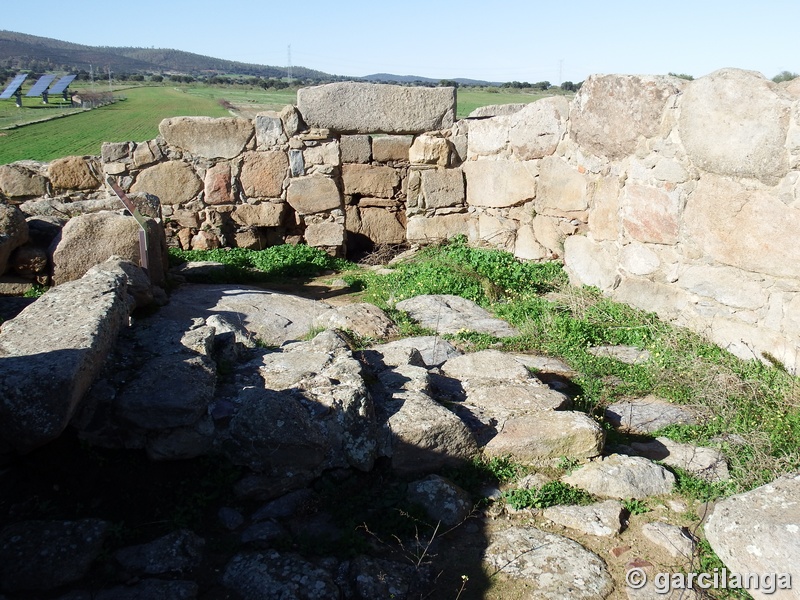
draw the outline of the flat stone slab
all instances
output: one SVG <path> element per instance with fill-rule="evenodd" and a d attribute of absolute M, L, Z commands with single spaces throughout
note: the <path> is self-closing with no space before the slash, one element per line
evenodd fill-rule
<path fill-rule="evenodd" d="M 673 404 L 651 395 L 639 399 L 620 401 L 609 406 L 605 412 L 605 417 L 613 427 L 636 433 L 645 434 L 652 433 L 669 425 L 682 424 L 688 425 L 697 424 L 697 418 L 695 412 L 688 407 Z"/>
<path fill-rule="evenodd" d="M 732 573 L 791 573 L 793 591 L 779 591 L 772 595 L 767 595 L 753 589 L 749 590 L 754 598 L 797 598 L 798 560 L 800 553 L 800 473 L 781 477 L 770 483 L 741 494 L 735 495 L 717 502 L 704 527 L 706 536 L 713 549 Z"/>
<path fill-rule="evenodd" d="M 589 353 L 597 357 L 601 357 L 612 358 L 627 364 L 641 364 L 647 362 L 651 356 L 650 352 L 634 346 L 612 346 L 607 345 L 587 348 Z"/>
<path fill-rule="evenodd" d="M 449 377 L 463 381 L 472 380 L 491 380 L 507 382 L 520 382 L 537 381 L 526 367 L 512 356 L 497 350 L 488 349 L 477 352 L 462 355 L 450 359 L 441 366 L 442 372 Z"/>
<path fill-rule="evenodd" d="M 621 517 L 623 509 L 622 503 L 617 500 L 607 500 L 587 506 L 555 506 L 547 508 L 543 511 L 543 517 L 559 525 L 590 535 L 602 537 L 610 537 L 619 533 L 621 529 Z"/>
<path fill-rule="evenodd" d="M 384 344 L 371 347 L 371 349 L 382 354 L 384 356 L 394 355 L 395 351 L 399 349 L 414 349 L 418 351 L 423 362 L 428 367 L 436 367 L 441 366 L 444 362 L 461 354 L 451 343 L 437 336 L 418 336 L 391 342 Z"/>
<path fill-rule="evenodd" d="M 731 479 L 724 454 L 716 449 L 675 442 L 666 437 L 659 437 L 649 442 L 633 442 L 630 447 L 638 455 L 653 460 L 658 460 L 669 466 L 683 469 L 710 481 L 723 481 Z"/>
<path fill-rule="evenodd" d="M 529 354 L 515 353 L 509 353 L 516 361 L 535 371 L 541 372 L 552 373 L 567 376 L 572 376 L 577 373 L 571 367 L 561 360 L 552 357 Z"/>
<path fill-rule="evenodd" d="M 120 549 L 113 556 L 127 572 L 139 575 L 157 575 L 174 572 L 179 573 L 191 570 L 199 565 L 202 560 L 204 540 L 192 532 L 184 529 L 170 533 L 149 543 Z"/>
<path fill-rule="evenodd" d="M 585 459 L 598 456 L 602 451 L 604 440 L 604 433 L 599 425 L 584 413 L 573 411 L 545 411 L 537 413 L 509 419 L 498 428 L 498 434 L 487 443 L 483 450 L 486 455 L 499 457 L 510 456 L 513 460 L 526 464 L 537 464 L 557 460 L 562 457 Z"/>
<path fill-rule="evenodd" d="M 694 542 L 690 536 L 685 534 L 682 528 L 668 523 L 660 522 L 652 522 L 645 524 L 642 528 L 642 533 L 649 541 L 667 551 L 667 553 L 676 558 L 687 560 L 693 556 Z"/>
<path fill-rule="evenodd" d="M 524 581 L 529 588 L 526 598 L 562 600 L 566 598 L 575 599 L 603 599 L 613 591 L 614 585 L 603 560 L 576 542 L 559 535 L 545 532 L 533 527 L 513 527 L 491 535 L 485 554 L 485 562 L 493 569 L 513 579 Z"/>
<path fill-rule="evenodd" d="M 662 467 L 642 457 L 632 457 L 615 454 L 589 463 L 561 478 L 561 481 L 583 489 L 598 496 L 621 499 L 643 499 L 649 496 L 671 493 L 675 482 L 674 475 Z"/>
<path fill-rule="evenodd" d="M 127 293 L 129 279 L 118 261 L 110 261 L 94 267 L 82 278 L 53 288 L 11 320 L 3 324 L 0 334 L 0 419 L 0 447 L 3 441 L 22 452 L 26 452 L 58 437 L 66 427 L 101 368 L 134 305 L 133 298 Z"/>
<path fill-rule="evenodd" d="M 109 523 L 94 518 L 74 521 L 30 521 L 15 523 L 4 528 L 0 533 L 0 591 L 8 592 L 39 591 L 50 590 L 81 579 L 88 571 L 101 552 L 108 530 Z"/>
<path fill-rule="evenodd" d="M 356 304 L 348 304 L 337 307 L 329 311 L 324 311 L 314 319 L 314 328 L 337 329 L 349 330 L 365 338 L 376 339 L 383 339 L 397 334 L 397 328 L 381 309 L 374 305 L 367 303 L 358 303 Z"/>
<path fill-rule="evenodd" d="M 299 89 L 297 96 L 298 108 L 305 122 L 311 127 L 323 128 L 342 133 L 390 133 L 415 134 L 449 128 L 454 124 L 456 101 L 455 88 L 443 87 L 435 88 L 410 87 L 393 85 L 350 82 L 341 82 Z"/>
<path fill-rule="evenodd" d="M 174 291 L 170 298 L 170 303 L 159 311 L 160 316 L 180 322 L 190 323 L 194 318 L 206 318 L 219 312 L 228 320 L 241 324 L 258 339 L 267 344 L 279 345 L 287 341 L 300 339 L 313 329 L 315 318 L 332 309 L 328 304 L 296 296 L 274 292 L 251 286 L 235 286 L 219 284 L 186 284 Z"/>
<path fill-rule="evenodd" d="M 504 321 L 495 317 L 472 301 L 454 295 L 422 295 L 402 301 L 396 304 L 396 308 L 407 312 L 414 321 L 418 322 L 421 326 L 435 331 L 440 334 L 454 334 L 464 331 L 471 331 L 479 333 L 485 333 L 499 338 L 512 337 L 520 334 L 517 330 Z"/>

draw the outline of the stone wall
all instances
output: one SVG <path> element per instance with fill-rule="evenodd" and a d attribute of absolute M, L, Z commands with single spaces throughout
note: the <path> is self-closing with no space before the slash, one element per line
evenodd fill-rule
<path fill-rule="evenodd" d="M 574 282 L 596 286 L 612 296 L 702 332 L 743 358 L 762 358 L 765 351 L 796 370 L 800 325 L 800 252 L 789 237 L 800 223 L 800 83 L 775 85 L 757 73 L 727 69 L 691 82 L 671 77 L 603 75 L 589 77 L 573 101 L 559 96 L 503 109 L 484 108 L 472 118 L 454 121 L 455 94 L 452 88 L 430 90 L 368 84 L 334 84 L 299 91 L 297 108 L 258 115 L 254 121 L 182 117 L 163 121 L 158 139 L 140 143 L 104 144 L 101 157 L 70 157 L 45 165 L 29 162 L 0 166 L 0 193 L 30 219 L 61 218 L 109 206 L 109 199 L 93 171 L 115 175 L 125 190 L 155 194 L 161 198 L 169 243 L 185 248 L 254 247 L 301 241 L 340 254 L 375 243 L 428 243 L 459 234 L 530 260 L 563 259 Z"/>

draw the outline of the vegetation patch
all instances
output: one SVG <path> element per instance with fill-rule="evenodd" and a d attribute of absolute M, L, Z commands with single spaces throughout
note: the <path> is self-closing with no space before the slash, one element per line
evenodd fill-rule
<path fill-rule="evenodd" d="M 452 294 L 471 299 L 518 328 L 520 336 L 502 339 L 466 331 L 448 337 L 469 351 L 492 347 L 508 351 L 537 353 L 562 359 L 578 374 L 571 380 L 578 391 L 573 404 L 603 421 L 604 408 L 617 400 L 653 394 L 679 404 L 692 404 L 705 416 L 699 425 L 676 425 L 655 433 L 676 441 L 718 448 L 727 456 L 733 481 L 726 484 L 710 484 L 687 474 L 678 474 L 679 489 L 691 498 L 709 499 L 747 490 L 800 468 L 800 384 L 780 363 L 741 360 L 706 340 L 701 335 L 663 323 L 657 316 L 605 298 L 596 288 L 571 288 L 561 266 L 556 263 L 525 263 L 500 250 L 469 247 L 463 237 L 421 251 L 386 274 L 360 269 L 351 263 L 306 246 L 277 246 L 265 250 L 225 249 L 206 251 L 170 250 L 170 261 L 211 260 L 228 265 L 221 279 L 243 282 L 273 281 L 288 277 L 311 277 L 328 270 L 338 271 L 362 300 L 379 305 L 398 326 L 403 336 L 431 334 L 393 306 L 399 301 L 422 294 Z M 597 345 L 630 345 L 650 351 L 651 358 L 644 363 L 629 365 L 609 357 L 596 357 L 587 350 Z M 627 438 L 606 425 L 611 441 L 624 443 Z"/>
<path fill-rule="evenodd" d="M 514 489 L 504 492 L 503 497 L 506 503 L 516 510 L 527 508 L 542 509 L 558 505 L 587 505 L 592 503 L 596 500 L 592 495 L 583 490 L 559 481 L 551 481 L 539 487 Z"/>
<path fill-rule="evenodd" d="M 304 245 L 280 245 L 261 250 L 253 250 L 241 248 L 227 248 L 204 251 L 194 250 L 186 251 L 170 247 L 169 254 L 170 261 L 173 266 L 192 261 L 208 261 L 223 263 L 226 268 L 219 274 L 208 277 L 218 282 L 236 282 L 241 283 L 276 280 L 282 278 L 300 278 L 316 276 L 328 270 L 341 270 L 354 267 L 348 261 L 332 257 L 322 250 Z"/>

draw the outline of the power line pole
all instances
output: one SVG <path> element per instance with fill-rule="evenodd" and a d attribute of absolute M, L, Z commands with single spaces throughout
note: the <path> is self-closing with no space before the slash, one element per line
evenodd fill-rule
<path fill-rule="evenodd" d="M 563 82 L 563 74 L 562 76 L 563 70 L 563 59 L 559 59 L 559 87 Z"/>
<path fill-rule="evenodd" d="M 290 86 L 292 82 L 292 71 L 291 48 L 291 43 L 287 49 L 287 78 Z"/>

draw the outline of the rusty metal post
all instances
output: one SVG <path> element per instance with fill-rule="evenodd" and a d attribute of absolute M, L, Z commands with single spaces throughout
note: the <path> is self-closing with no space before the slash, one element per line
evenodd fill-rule
<path fill-rule="evenodd" d="M 136 220 L 140 227 L 139 235 L 140 265 L 145 272 L 149 275 L 148 271 L 150 263 L 150 251 L 148 243 L 147 230 L 147 222 L 145 217 L 143 217 L 136 206 L 114 180 L 110 176 L 106 176 L 105 181 L 111 188 L 124 206 Z"/>

